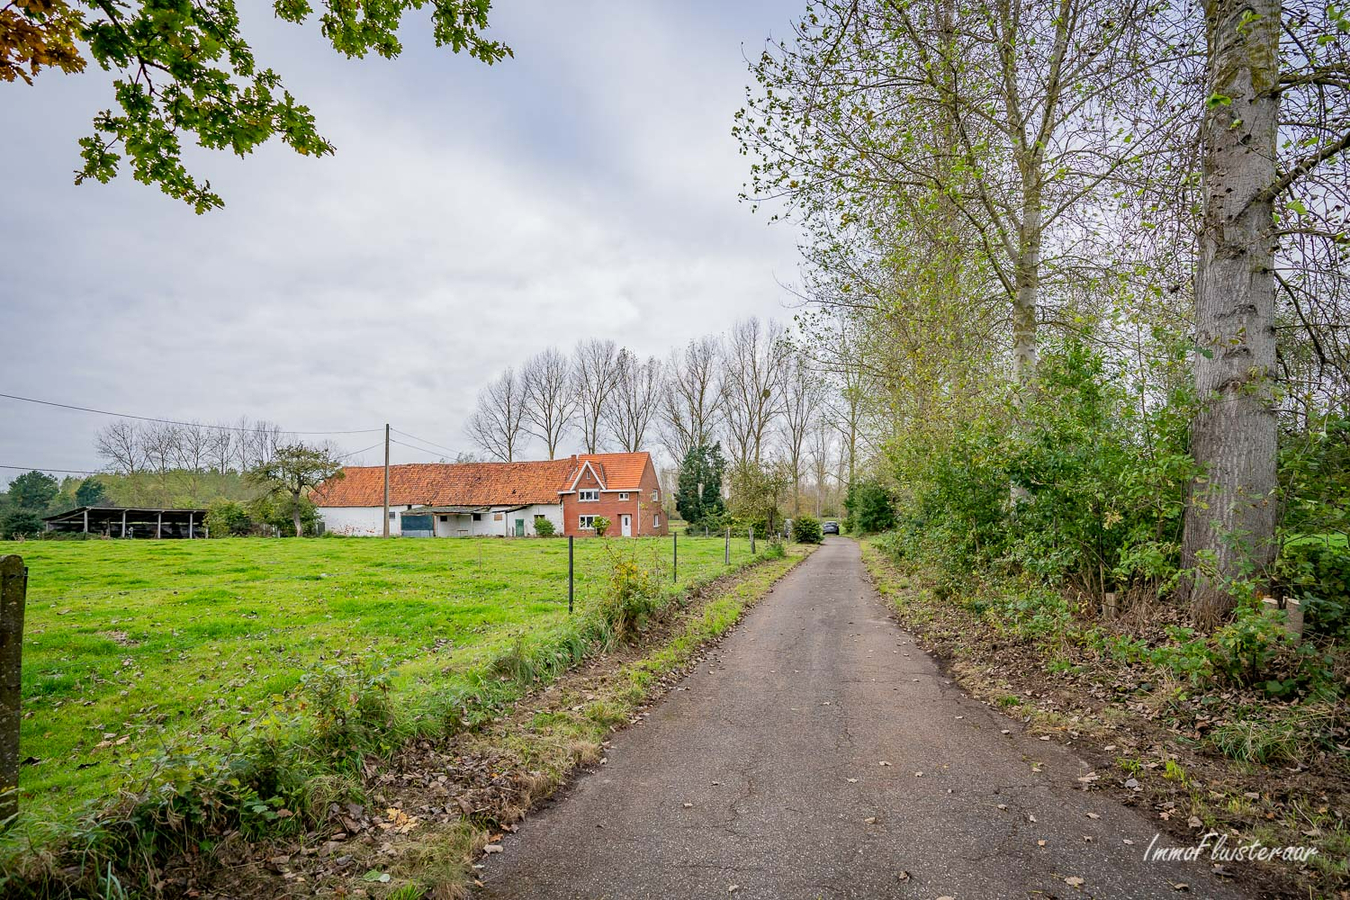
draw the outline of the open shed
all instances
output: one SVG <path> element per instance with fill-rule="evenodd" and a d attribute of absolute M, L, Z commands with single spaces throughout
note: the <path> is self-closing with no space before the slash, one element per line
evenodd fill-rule
<path fill-rule="evenodd" d="M 177 538 L 181 539 L 204 538 L 209 536 L 205 525 L 207 509 L 105 507 L 80 507 L 73 510 L 44 518 L 44 529 L 49 532 L 94 534 L 117 538 Z"/>

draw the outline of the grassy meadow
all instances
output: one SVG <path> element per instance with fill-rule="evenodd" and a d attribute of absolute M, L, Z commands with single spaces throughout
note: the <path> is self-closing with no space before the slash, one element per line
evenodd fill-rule
<path fill-rule="evenodd" d="M 526 638 L 556 631 L 567 619 L 567 541 L 561 540 L 323 538 L 0 543 L 0 553 L 23 555 L 30 572 L 24 647 L 21 800 L 27 818 L 55 822 L 90 802 L 101 803 L 121 789 L 139 790 L 170 746 L 224 746 L 235 732 L 296 698 L 302 678 L 327 666 L 363 663 L 389 675 L 390 696 L 397 702 L 492 677 L 489 662 Z M 580 611 L 604 596 L 615 553 L 632 554 L 670 580 L 671 538 L 576 541 L 576 603 Z M 722 539 L 679 537 L 679 582 L 723 571 Z M 748 540 L 732 542 L 732 565 L 750 558 Z"/>

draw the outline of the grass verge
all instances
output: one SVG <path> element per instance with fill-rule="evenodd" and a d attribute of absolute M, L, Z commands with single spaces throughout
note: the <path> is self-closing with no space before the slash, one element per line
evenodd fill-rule
<path fill-rule="evenodd" d="M 337 659 L 307 672 L 299 688 L 267 712 L 234 730 L 226 752 L 196 753 L 190 745 L 168 748 L 155 761 L 145 790 L 130 792 L 114 805 L 95 810 L 57 842 L 10 848 L 0 886 L 8 898 L 208 892 L 223 879 L 235 895 L 241 882 L 268 881 L 267 893 L 312 892 L 314 881 L 344 885 L 346 893 L 452 890 L 467 854 L 480 844 L 484 830 L 508 823 L 573 766 L 592 757 L 596 736 L 624 720 L 627 707 L 697 642 L 730 626 L 746 603 L 801 557 L 766 559 L 766 554 L 674 586 L 640 558 L 640 549 L 630 543 L 608 562 L 615 573 L 604 596 L 561 623 L 516 635 L 452 685 L 429 683 L 392 693 L 389 671 L 366 659 Z M 573 715 L 570 706 L 525 727 L 512 714 L 523 697 L 600 653 L 620 659 L 637 640 L 646 646 L 663 622 L 697 600 L 697 616 L 656 657 L 626 674 L 628 685 Z M 437 797 L 441 803 L 407 802 L 391 792 L 416 784 L 412 797 Z M 383 850 L 395 840 L 401 847 L 396 872 Z M 375 860 L 365 859 L 377 835 Z"/>
<path fill-rule="evenodd" d="M 1346 748 L 1326 739 L 1344 727 L 1344 709 L 1330 703 L 1272 703 L 1237 689 L 1205 690 L 1164 667 L 1151 664 L 1146 653 L 1111 653 L 1067 627 L 1015 633 L 1003 618 L 991 615 L 987 597 L 969 598 L 935 590 L 919 570 L 902 570 L 878 547 L 864 540 L 863 557 L 872 580 L 901 623 L 942 662 L 964 689 L 1026 723 L 1029 732 L 1052 736 L 1095 764 L 1102 778 L 1090 785 L 1135 808 L 1181 842 L 1193 844 L 1209 830 L 1228 837 L 1229 846 L 1258 840 L 1267 846 L 1314 846 L 1319 852 L 1306 863 L 1240 863 L 1222 873 L 1248 882 L 1269 896 L 1333 897 L 1350 888 L 1350 831 L 1344 817 L 1350 813 L 1350 764 Z M 1106 646 L 1125 647 L 1125 637 Z"/>

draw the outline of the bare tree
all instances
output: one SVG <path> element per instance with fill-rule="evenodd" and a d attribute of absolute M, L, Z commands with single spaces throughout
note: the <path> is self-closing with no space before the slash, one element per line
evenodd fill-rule
<path fill-rule="evenodd" d="M 760 463 L 771 428 L 782 408 L 782 385 L 786 356 L 784 327 L 775 321 L 763 323 L 757 317 L 735 323 L 722 346 L 722 408 L 733 461 L 740 466 Z"/>
<path fill-rule="evenodd" d="M 584 450 L 588 453 L 598 453 L 601 443 L 601 434 L 607 410 L 618 381 L 618 348 L 612 340 L 589 339 L 579 343 L 575 351 L 573 376 L 576 401 L 576 417 L 581 431 Z"/>
<path fill-rule="evenodd" d="M 209 430 L 209 440 L 206 454 L 212 467 L 217 473 L 222 475 L 230 471 L 236 457 L 236 443 L 239 436 L 228 426 L 216 426 Z"/>
<path fill-rule="evenodd" d="M 792 354 L 786 361 L 784 376 L 781 431 L 784 451 L 792 482 L 793 515 L 800 513 L 800 491 L 806 452 L 807 436 L 818 417 L 823 393 L 819 374 L 811 371 L 800 354 Z"/>
<path fill-rule="evenodd" d="M 820 518 L 827 503 L 827 478 L 831 476 L 830 468 L 832 444 L 830 423 L 823 417 L 819 416 L 815 419 L 811 432 L 811 440 L 809 452 L 816 499 L 815 508 L 816 517 Z"/>
<path fill-rule="evenodd" d="M 571 426 L 577 403 L 572 367 L 566 357 L 555 348 L 550 348 L 528 359 L 522 371 L 521 381 L 524 403 L 523 413 L 530 433 L 544 442 L 550 459 L 554 459 L 563 436 Z"/>
<path fill-rule="evenodd" d="M 626 452 L 637 452 L 644 449 L 647 431 L 656 413 L 662 378 L 662 365 L 654 356 L 642 362 L 632 351 L 622 350 L 619 355 L 617 385 L 604 422 L 621 449 Z"/>
<path fill-rule="evenodd" d="M 99 456 L 110 463 L 116 472 L 129 476 L 136 476 L 146 466 L 146 458 L 138 424 L 130 420 L 118 419 L 98 431 L 96 438 L 96 449 Z"/>
<path fill-rule="evenodd" d="M 712 443 L 720 419 L 720 360 L 716 338 L 704 337 L 689 343 L 682 351 L 673 351 L 668 362 L 659 406 L 661 431 L 667 449 L 678 466 L 690 450 L 700 445 Z"/>
<path fill-rule="evenodd" d="M 498 461 L 512 462 L 522 442 L 524 417 L 526 405 L 521 380 L 512 368 L 508 368 L 502 375 L 479 393 L 476 411 L 470 417 L 466 430 L 471 440 L 487 454 Z"/>

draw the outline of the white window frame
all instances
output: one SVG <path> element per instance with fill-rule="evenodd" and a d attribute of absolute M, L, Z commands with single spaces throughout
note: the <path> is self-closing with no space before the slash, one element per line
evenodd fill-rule
<path fill-rule="evenodd" d="M 659 490 L 652 492 L 651 497 L 652 502 L 659 502 Z"/>
<path fill-rule="evenodd" d="M 578 515 L 578 528 L 584 530 L 595 530 L 594 521 L 596 517 L 595 515 Z"/>
<path fill-rule="evenodd" d="M 582 489 L 578 491 L 578 502 L 598 502 L 600 498 L 598 489 Z"/>
<path fill-rule="evenodd" d="M 653 528 L 660 528 L 660 515 L 653 515 Z"/>
<path fill-rule="evenodd" d="M 618 492 L 618 501 L 629 501 L 629 492 Z"/>

